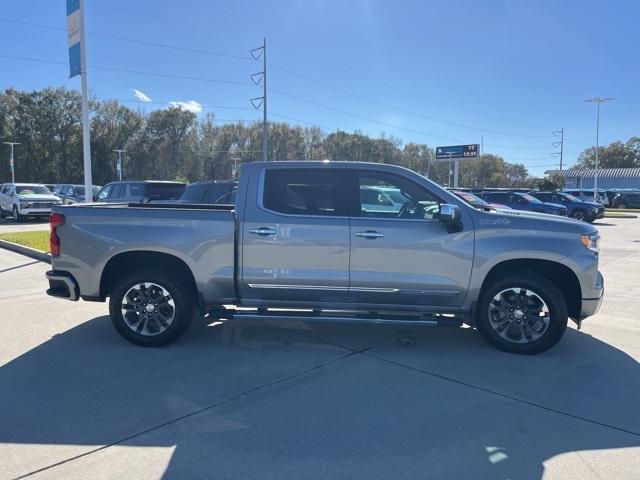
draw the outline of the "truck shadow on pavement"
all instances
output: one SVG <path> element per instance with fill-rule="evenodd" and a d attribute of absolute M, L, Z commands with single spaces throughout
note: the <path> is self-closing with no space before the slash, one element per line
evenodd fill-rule
<path fill-rule="evenodd" d="M 583 451 L 640 447 L 640 371 L 638 362 L 625 353 L 585 333 L 570 330 L 558 346 L 543 355 L 530 357 L 511 355 L 490 349 L 472 329 L 416 329 L 399 331 L 392 327 L 295 322 L 272 324 L 244 320 L 194 325 L 184 338 L 168 348 L 148 349 L 129 345 L 113 331 L 108 317 L 98 317 L 56 336 L 0 367 L 0 478 L 16 477 L 40 470 L 55 476 L 81 475 L 87 465 L 101 476 L 139 477 L 151 475 L 146 465 L 157 462 L 166 478 L 212 477 L 217 478 L 543 478 L 546 461 L 569 452 L 582 452 L 580 458 L 569 458 L 574 478 L 590 478 L 595 473 L 607 478 L 606 466 L 587 466 Z M 638 468 L 638 457 L 615 465 L 617 477 Z M 412 347 L 400 346 L 398 337 L 413 337 Z M 126 450 L 102 446 L 139 447 Z"/>

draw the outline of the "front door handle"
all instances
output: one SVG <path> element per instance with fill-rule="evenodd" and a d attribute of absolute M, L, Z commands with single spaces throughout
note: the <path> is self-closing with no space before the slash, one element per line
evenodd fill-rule
<path fill-rule="evenodd" d="M 357 232 L 354 236 L 369 239 L 375 239 L 384 237 L 384 234 L 371 230 L 366 230 L 368 231 L 361 232 Z"/>
<path fill-rule="evenodd" d="M 250 228 L 249 233 L 261 236 L 269 236 L 276 235 L 277 231 L 274 229 L 266 227 L 261 227 L 256 229 L 251 229 Z"/>

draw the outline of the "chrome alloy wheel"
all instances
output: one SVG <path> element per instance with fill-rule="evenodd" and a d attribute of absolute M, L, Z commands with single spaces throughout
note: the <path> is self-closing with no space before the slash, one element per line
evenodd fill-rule
<path fill-rule="evenodd" d="M 491 328 L 502 338 L 513 343 L 531 343 L 540 338 L 548 329 L 551 317 L 548 306 L 540 296 L 531 290 L 524 288 L 508 288 L 495 295 L 489 303 L 488 316 Z"/>
<path fill-rule="evenodd" d="M 163 287 L 155 283 L 146 282 L 134 285 L 127 291 L 123 297 L 121 305 L 122 316 L 126 324 L 132 331 L 145 336 L 153 336 L 158 335 L 166 331 L 174 320 L 175 312 L 175 303 L 169 292 Z"/>

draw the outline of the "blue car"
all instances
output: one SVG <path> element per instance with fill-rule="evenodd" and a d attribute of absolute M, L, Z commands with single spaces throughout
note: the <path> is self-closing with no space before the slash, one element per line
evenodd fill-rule
<path fill-rule="evenodd" d="M 505 205 L 513 209 L 537 212 L 563 216 L 567 216 L 567 208 L 562 205 L 553 203 L 547 203 L 543 202 L 531 195 L 526 193 L 518 192 L 489 191 L 480 193 L 482 199 L 490 203 L 497 203 Z"/>
<path fill-rule="evenodd" d="M 584 201 L 570 194 L 562 192 L 531 192 L 531 195 L 544 202 L 550 202 L 563 205 L 567 208 L 567 215 L 573 218 L 591 223 L 595 220 L 604 217 L 605 210 L 603 205 L 597 202 L 589 201 Z"/>

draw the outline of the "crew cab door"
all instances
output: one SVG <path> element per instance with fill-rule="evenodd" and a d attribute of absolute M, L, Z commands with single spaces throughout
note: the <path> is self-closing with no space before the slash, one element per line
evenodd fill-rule
<path fill-rule="evenodd" d="M 449 233 L 437 217 L 441 200 L 424 185 L 407 176 L 383 171 L 352 169 L 352 182 L 351 191 L 358 191 L 353 200 L 357 206 L 352 210 L 349 302 L 382 305 L 459 307 L 463 302 L 470 280 L 474 248 L 474 235 L 471 223 L 468 217 L 461 232 Z M 383 193 L 379 200 L 385 204 L 378 207 L 372 204 L 370 192 L 376 190 Z M 392 200 L 395 208 L 389 208 L 387 198 Z"/>
<path fill-rule="evenodd" d="M 347 195 L 346 168 L 335 166 L 328 168 L 320 165 L 306 168 L 272 167 L 255 171 L 249 181 L 241 227 L 241 277 L 240 292 L 243 305 L 270 304 L 304 304 L 336 302 L 346 302 L 349 283 L 349 225 Z"/>

